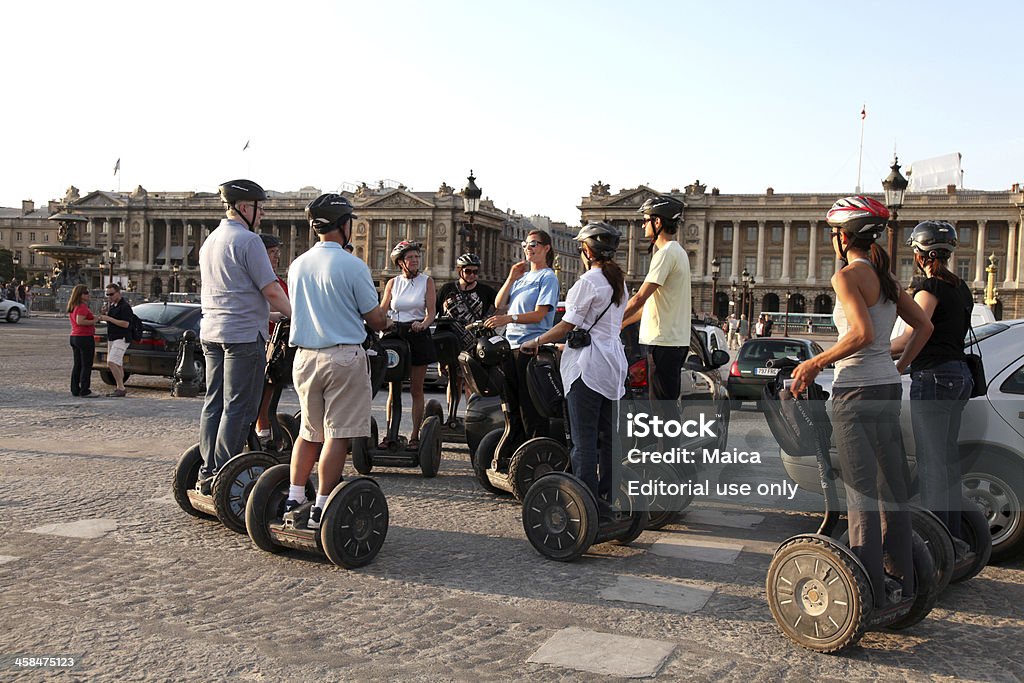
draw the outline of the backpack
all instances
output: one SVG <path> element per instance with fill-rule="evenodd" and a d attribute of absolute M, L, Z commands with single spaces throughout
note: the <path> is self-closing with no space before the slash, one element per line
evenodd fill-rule
<path fill-rule="evenodd" d="M 143 338 L 144 328 L 140 318 L 132 312 L 131 315 L 128 328 L 130 340 L 133 342 L 140 342 Z"/>

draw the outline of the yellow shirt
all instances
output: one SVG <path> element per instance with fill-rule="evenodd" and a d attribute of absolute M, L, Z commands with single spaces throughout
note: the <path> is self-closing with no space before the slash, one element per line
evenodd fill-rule
<path fill-rule="evenodd" d="M 690 268 L 687 254 L 678 242 L 673 241 L 663 248 L 657 249 L 652 258 L 650 269 L 644 281 L 660 285 L 646 302 L 642 312 L 639 334 L 639 342 L 647 345 L 688 348 L 690 344 L 691 290 Z"/>

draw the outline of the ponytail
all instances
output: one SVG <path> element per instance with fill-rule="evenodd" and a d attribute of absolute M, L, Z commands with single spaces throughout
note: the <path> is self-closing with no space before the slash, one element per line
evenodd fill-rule
<path fill-rule="evenodd" d="M 932 275 L 929 277 L 934 277 L 945 282 L 951 286 L 958 287 L 962 281 L 959 277 L 948 268 L 949 253 L 938 250 L 933 250 L 929 255 L 919 254 L 924 265 L 931 262 Z M 934 253 L 934 257 L 930 256 Z"/>
<path fill-rule="evenodd" d="M 603 274 L 613 290 L 612 299 L 612 304 L 619 305 L 622 301 L 625 290 L 624 277 L 623 271 L 617 262 L 613 260 L 600 261 L 600 266 Z"/>
<path fill-rule="evenodd" d="M 890 259 L 886 251 L 876 242 L 872 241 L 869 248 L 869 259 L 873 265 L 880 282 L 882 296 L 887 300 L 896 303 L 899 299 L 899 283 L 892 275 L 890 271 Z M 864 248 L 854 242 L 853 246 L 856 248 Z"/>

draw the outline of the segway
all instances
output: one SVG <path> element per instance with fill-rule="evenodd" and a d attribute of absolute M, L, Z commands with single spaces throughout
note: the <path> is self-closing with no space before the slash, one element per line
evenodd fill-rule
<path fill-rule="evenodd" d="M 447 367 L 447 419 L 442 419 L 440 430 L 442 442 L 455 443 L 467 443 L 464 421 L 456 415 L 461 399 L 459 354 L 468 344 L 469 340 L 475 340 L 462 324 L 453 318 L 446 316 L 438 316 L 432 336 L 440 365 Z"/>
<path fill-rule="evenodd" d="M 277 553 L 288 548 L 325 555 L 334 564 L 347 568 L 356 568 L 366 565 L 374 559 L 383 545 L 389 527 L 389 512 L 385 497 L 377 483 L 369 477 L 359 477 L 342 481 L 334 488 L 323 508 L 320 529 L 308 529 L 307 524 L 315 493 L 307 483 L 307 503 L 289 512 L 284 512 L 290 481 L 290 468 L 287 463 L 270 467 L 259 477 L 245 506 L 245 520 L 248 533 L 254 544 L 266 552 Z"/>
<path fill-rule="evenodd" d="M 792 399 L 789 375 L 798 363 L 790 358 L 768 362 L 781 369 L 774 382 L 765 387 L 763 405 L 769 427 L 783 449 L 791 453 L 816 456 L 825 502 L 825 516 L 817 532 L 794 536 L 780 545 L 771 561 L 766 581 L 767 600 L 773 617 L 784 634 L 800 646 L 822 653 L 839 652 L 857 643 L 867 629 L 903 629 L 922 621 L 934 606 L 938 597 L 938 579 L 931 552 L 915 529 L 927 524 L 932 538 L 938 538 L 944 528 L 934 516 L 915 515 L 912 549 L 916 596 L 901 599 L 882 609 L 875 609 L 874 591 L 863 563 L 847 545 L 833 537 L 839 522 L 838 497 L 829 450 L 831 427 L 824 405 L 827 395 L 816 383 L 807 388 L 799 399 Z"/>
<path fill-rule="evenodd" d="M 384 379 L 390 386 L 390 421 L 383 441 L 378 442 L 379 434 L 376 420 L 371 417 L 371 436 L 352 440 L 352 464 L 359 474 L 368 475 L 374 467 L 419 467 L 424 478 L 436 477 L 441 459 L 441 423 L 443 415 L 440 403 L 432 399 L 426 402 L 423 419 L 419 431 L 419 444 L 417 450 L 407 450 L 407 439 L 400 434 L 402 410 L 402 394 L 403 384 L 410 376 L 410 350 L 404 336 L 410 332 L 409 324 L 397 323 L 394 329 L 380 339 L 380 346 L 386 360 Z"/>
<path fill-rule="evenodd" d="M 531 400 L 542 416 L 561 415 L 564 401 L 537 399 L 528 391 L 514 390 L 515 362 L 509 342 L 479 322 L 466 327 L 477 336 L 476 346 L 459 354 L 459 363 L 472 392 L 485 396 L 499 396 L 506 427 L 489 432 L 481 439 L 472 463 L 477 480 L 485 490 L 494 493 L 508 492 L 521 501 L 534 482 L 548 472 L 567 472 L 570 468 L 569 453 L 564 438 L 564 421 L 557 418 L 550 421 L 549 433 L 562 436 L 562 440 L 549 437 L 537 437 L 527 440 L 519 408 L 520 400 Z M 552 346 L 539 347 L 529 375 L 536 378 L 549 377 L 549 382 L 538 378 L 534 383 L 534 394 L 540 385 L 552 386 L 558 374 L 556 356 Z"/>

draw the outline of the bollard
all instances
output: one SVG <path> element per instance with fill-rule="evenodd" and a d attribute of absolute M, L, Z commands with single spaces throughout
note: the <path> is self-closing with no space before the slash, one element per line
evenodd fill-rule
<path fill-rule="evenodd" d="M 185 330 L 180 345 L 170 394 L 175 397 L 194 397 L 199 394 L 194 359 L 196 343 L 196 334 L 191 330 Z"/>

